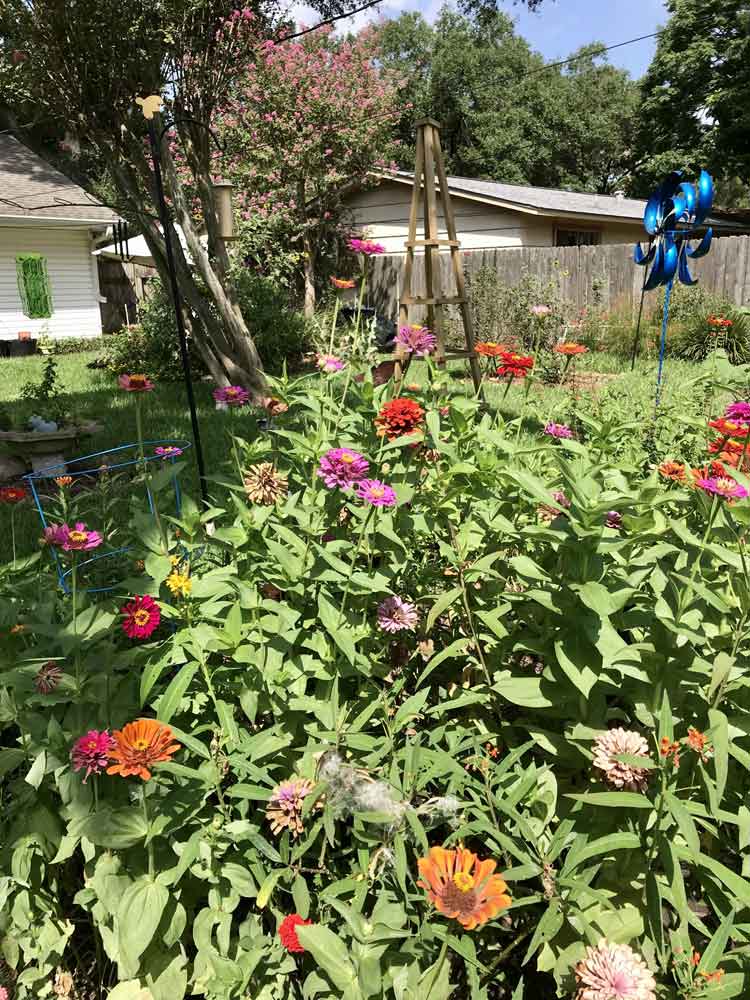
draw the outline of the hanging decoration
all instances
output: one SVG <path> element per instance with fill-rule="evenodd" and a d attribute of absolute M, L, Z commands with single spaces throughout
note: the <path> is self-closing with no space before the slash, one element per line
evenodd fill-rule
<path fill-rule="evenodd" d="M 646 268 L 642 292 L 641 307 L 645 293 L 661 286 L 665 287 L 656 393 L 656 406 L 660 401 L 670 299 L 675 277 L 686 286 L 698 283 L 689 272 L 689 260 L 705 256 L 710 250 L 712 239 L 712 228 L 706 228 L 697 246 L 692 246 L 691 241 L 697 238 L 711 209 L 713 201 L 713 179 L 706 171 L 702 169 L 697 185 L 682 181 L 683 171 L 673 171 L 650 196 L 644 214 L 644 226 L 649 236 L 649 250 L 644 251 L 639 242 L 634 249 L 634 263 Z M 640 312 L 633 354 L 633 363 L 637 350 L 640 322 Z"/>

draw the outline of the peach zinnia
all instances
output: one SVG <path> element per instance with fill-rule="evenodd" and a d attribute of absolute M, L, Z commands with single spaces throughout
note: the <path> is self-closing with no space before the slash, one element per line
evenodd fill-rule
<path fill-rule="evenodd" d="M 507 886 L 500 875 L 494 874 L 497 861 L 490 859 L 480 861 L 475 854 L 462 848 L 455 850 L 432 846 L 427 857 L 418 859 L 418 867 L 422 880 L 417 884 L 426 890 L 428 897 L 438 911 L 448 918 L 457 920 L 466 930 L 471 930 L 494 918 L 504 909 L 511 905 L 511 898 L 507 892 Z"/>
<path fill-rule="evenodd" d="M 173 754 L 181 748 L 180 744 L 173 741 L 173 735 L 169 726 L 152 719 L 141 719 L 124 725 L 122 730 L 114 730 L 115 747 L 109 757 L 116 762 L 106 769 L 108 774 L 118 774 L 123 777 L 138 776 L 145 781 L 151 778 L 150 768 L 157 763 L 170 760 Z"/>

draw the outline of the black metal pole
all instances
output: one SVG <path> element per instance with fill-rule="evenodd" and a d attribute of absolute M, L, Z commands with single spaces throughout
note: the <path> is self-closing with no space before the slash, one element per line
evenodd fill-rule
<path fill-rule="evenodd" d="M 206 509 L 210 506 L 207 491 L 205 468 L 195 401 L 187 341 L 171 238 L 171 226 L 164 191 L 161 167 L 161 153 L 153 119 L 148 119 L 148 131 L 151 148 L 155 182 L 159 212 L 164 237 L 171 292 L 179 341 L 182 366 L 191 419 L 192 433 L 202 502 Z"/>
<path fill-rule="evenodd" d="M 640 330 L 644 301 L 646 285 L 649 271 L 649 266 L 647 262 L 644 267 L 644 277 L 642 285 L 638 315 L 636 328 L 632 351 L 631 366 L 631 371 L 634 370 L 639 342 Z M 649 253 L 650 251 L 652 242 L 650 239 L 649 244 Z"/>

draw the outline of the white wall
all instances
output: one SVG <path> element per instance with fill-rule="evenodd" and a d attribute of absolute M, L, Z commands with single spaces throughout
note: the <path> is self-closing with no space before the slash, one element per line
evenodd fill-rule
<path fill-rule="evenodd" d="M 19 331 L 30 331 L 33 336 L 70 337 L 92 337 L 101 335 L 101 325 L 96 258 L 92 256 L 91 234 L 88 229 L 62 227 L 51 229 L 27 226 L 0 225 L 0 339 L 16 339 Z M 49 319 L 31 319 L 23 314 L 17 283 L 15 258 L 18 253 L 39 253 L 46 257 L 52 294 L 53 312 Z"/>

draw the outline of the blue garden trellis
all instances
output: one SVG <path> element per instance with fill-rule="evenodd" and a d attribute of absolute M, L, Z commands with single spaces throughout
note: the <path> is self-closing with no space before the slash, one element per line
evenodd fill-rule
<path fill-rule="evenodd" d="M 175 458 L 163 458 L 155 454 L 126 458 L 126 454 L 139 448 L 138 444 L 126 444 L 114 448 L 85 455 L 65 463 L 28 474 L 22 478 L 27 482 L 44 530 L 48 526 L 47 515 L 44 509 L 44 484 L 53 481 L 58 477 L 69 476 L 75 481 L 80 479 L 87 480 L 100 475 L 106 470 L 107 474 L 120 472 L 149 463 L 174 465 Z M 51 545 L 50 549 L 60 585 L 67 595 L 71 592 L 69 581 L 71 567 L 65 565 L 55 547 Z M 131 546 L 123 546 L 110 551 L 97 554 L 78 563 L 78 569 L 130 552 Z M 183 452 L 191 447 L 191 443 L 183 440 L 166 439 L 143 442 L 143 446 L 175 446 Z M 175 511 L 179 517 L 181 509 L 181 493 L 176 469 L 172 477 Z M 85 588 L 90 593 L 100 593 L 115 589 L 115 585 Z M 154 500 L 147 484 L 146 492 L 150 513 L 154 515 Z"/>
<path fill-rule="evenodd" d="M 681 181 L 683 171 L 673 171 L 650 196 L 644 214 L 644 226 L 650 238 L 649 247 L 645 253 L 639 242 L 635 247 L 634 258 L 636 264 L 647 268 L 642 291 L 641 310 L 645 293 L 663 285 L 665 290 L 655 402 L 659 405 L 661 392 L 670 299 L 675 275 L 685 286 L 698 283 L 689 273 L 688 258 L 698 259 L 709 252 L 712 239 L 712 228 L 706 228 L 698 245 L 692 248 L 691 240 L 695 239 L 711 209 L 713 201 L 713 179 L 702 169 L 697 185 Z M 641 316 L 639 312 L 633 355 L 633 364 L 637 350 Z"/>

